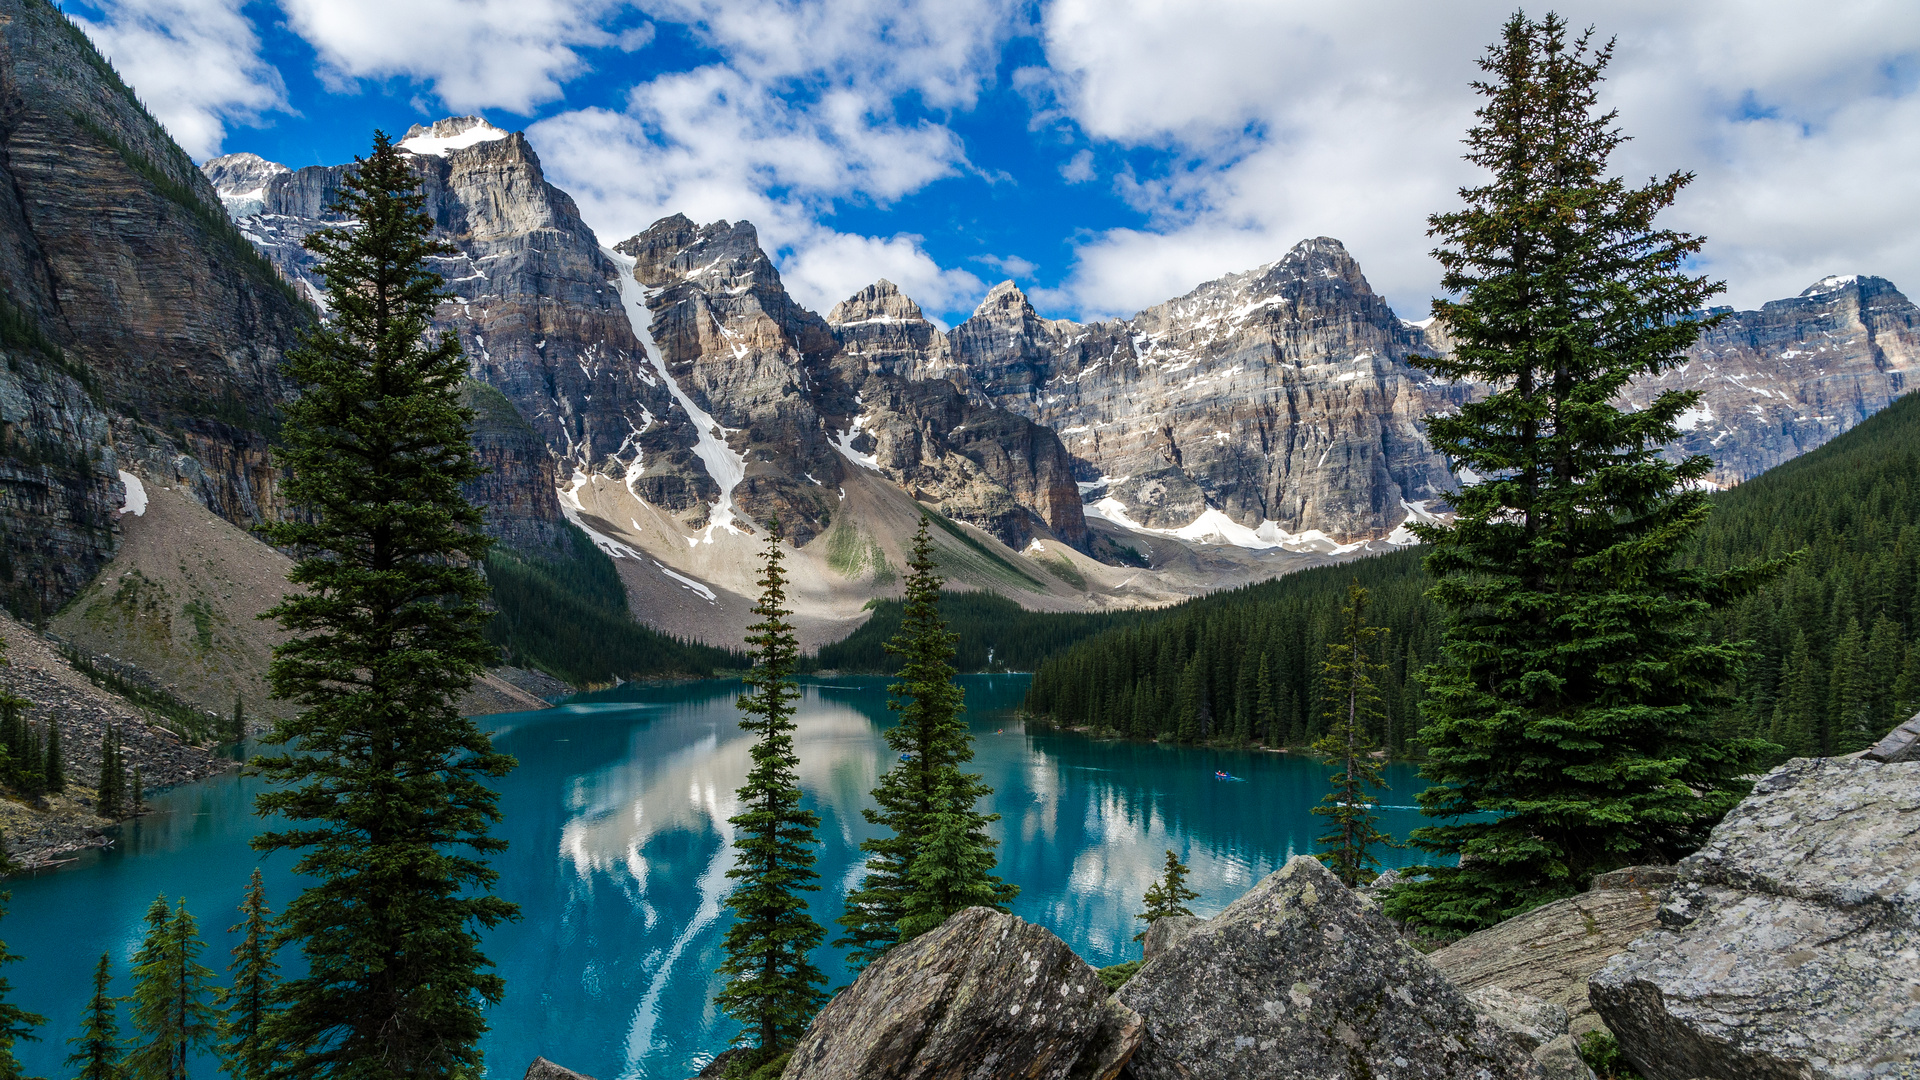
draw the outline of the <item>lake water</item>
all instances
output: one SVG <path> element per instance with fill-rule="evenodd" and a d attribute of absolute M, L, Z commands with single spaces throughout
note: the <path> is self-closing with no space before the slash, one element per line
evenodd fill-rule
<path fill-rule="evenodd" d="M 602 1079 L 683 1080 L 733 1036 L 737 1026 L 710 1006 L 722 947 L 734 793 L 749 766 L 748 741 L 737 725 L 735 680 L 622 688 L 551 710 L 485 718 L 498 746 L 521 763 L 503 785 L 499 894 L 522 905 L 523 920 L 489 933 L 485 947 L 508 984 L 505 1003 L 488 1011 L 487 1075 L 516 1080 L 536 1053 Z M 978 770 L 995 789 L 1002 876 L 1022 887 L 1013 911 L 1056 932 L 1096 967 L 1138 958 L 1136 911 L 1171 847 L 1191 866 L 1197 914 L 1213 915 L 1293 854 L 1310 852 L 1323 822 L 1307 812 L 1325 790 L 1326 766 L 1286 755 L 1107 742 L 1022 726 L 1012 715 L 1028 685 L 1026 675 L 964 676 Z M 250 812 L 258 778 L 229 776 L 157 796 L 152 815 L 120 827 L 116 845 L 64 868 L 10 881 L 13 899 L 0 936 L 23 961 L 7 967 L 17 1004 L 50 1018 L 40 1041 L 18 1047 L 29 1075 L 59 1076 L 98 955 L 111 952 L 121 994 L 146 909 L 156 894 L 185 898 L 210 945 L 204 960 L 224 975 L 235 908 L 252 867 L 262 866 L 276 911 L 298 888 L 287 853 L 261 859 L 246 844 L 264 824 Z M 805 685 L 796 738 L 806 802 L 823 818 L 814 916 L 834 934 L 842 893 L 859 875 L 858 843 L 872 833 L 859 811 L 890 754 L 880 734 L 892 721 L 882 679 L 841 678 Z M 1419 783 L 1408 765 L 1389 766 L 1384 828 L 1399 838 L 1422 822 L 1410 805 Z M 838 952 L 823 948 L 815 959 L 838 986 L 847 980 Z M 1384 851 L 1388 866 L 1418 861 L 1416 851 Z M 202 1059 L 194 1074 L 213 1076 L 212 1059 Z M 1216 782 L 1216 768 L 1247 779 Z"/>

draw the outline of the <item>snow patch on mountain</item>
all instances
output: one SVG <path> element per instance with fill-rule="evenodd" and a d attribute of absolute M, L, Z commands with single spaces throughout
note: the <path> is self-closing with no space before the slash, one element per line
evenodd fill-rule
<path fill-rule="evenodd" d="M 408 137 L 398 144 L 398 148 L 417 155 L 446 157 L 449 152 L 507 138 L 509 133 L 482 120 L 477 120 L 470 126 L 462 125 L 459 120 L 437 122 L 432 128 L 416 134 L 410 132 Z M 445 124 L 447 133 L 442 133 Z"/>
<path fill-rule="evenodd" d="M 708 525 L 698 542 L 711 543 L 716 527 L 737 535 L 741 532 L 735 525 L 733 491 L 744 478 L 745 460 L 724 441 L 726 430 L 708 413 L 697 405 L 668 371 L 661 352 L 651 334 L 651 314 L 646 304 L 647 290 L 632 276 L 636 259 L 602 247 L 603 254 L 617 267 L 620 296 L 636 338 L 642 346 L 649 362 L 693 424 L 696 434 L 695 454 L 720 489 L 719 498 L 712 504 Z"/>

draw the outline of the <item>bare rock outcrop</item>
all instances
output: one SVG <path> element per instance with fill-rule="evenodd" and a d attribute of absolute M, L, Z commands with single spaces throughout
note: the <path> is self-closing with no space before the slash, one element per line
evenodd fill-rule
<path fill-rule="evenodd" d="M 1550 903 L 1459 940 L 1427 956 L 1431 964 L 1469 993 L 1493 987 L 1531 996 L 1564 1008 L 1576 1037 L 1601 1025 L 1588 1000 L 1588 979 L 1643 934 L 1659 927 L 1659 910 L 1677 873 L 1670 867 L 1636 867 L 1597 877 L 1587 893 Z"/>
<path fill-rule="evenodd" d="M 594 1078 L 563 1067 L 543 1057 L 536 1057 L 525 1073 L 524 1080 L 594 1080 Z"/>
<path fill-rule="evenodd" d="M 1049 931 L 1013 916 L 973 907 L 953 916 L 943 926 L 891 951 L 869 967 L 817 1015 L 783 1073 L 783 1080 L 990 1080 L 1015 1076 L 1031 1080 L 1113 1080 L 1140 1040 L 1141 1018 L 1109 996 L 1097 973 Z"/>
<path fill-rule="evenodd" d="M 1705 847 L 1679 863 L 1679 879 L 1660 917 L 1670 928 L 1649 933 L 1591 978 L 1590 998 L 1631 1062 L 1649 1080 L 1806 1080 L 1920 1077 L 1920 763 L 1883 763 L 1858 759 L 1795 759 L 1769 773 L 1712 833 Z"/>
<path fill-rule="evenodd" d="M 1897 726 L 1863 755 L 1870 760 L 1886 763 L 1920 761 L 1920 713 Z"/>
<path fill-rule="evenodd" d="M 1136 1080 L 1189 1080 L 1206 1076 L 1259 1080 L 1314 1076 L 1367 1076 L 1405 1080 L 1537 1078 L 1545 1075 L 1522 1040 L 1489 1017 L 1397 934 L 1372 903 L 1346 887 L 1316 859 L 1298 855 L 1222 912 L 1155 957 L 1115 995 L 1145 1019 L 1145 1035 L 1127 1070 Z"/>

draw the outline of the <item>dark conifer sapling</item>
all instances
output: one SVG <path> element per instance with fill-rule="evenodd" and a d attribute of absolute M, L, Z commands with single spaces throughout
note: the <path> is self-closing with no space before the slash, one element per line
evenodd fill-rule
<path fill-rule="evenodd" d="M 239 909 L 243 919 L 227 931 L 242 934 L 242 941 L 231 950 L 231 987 L 220 991 L 220 1015 L 216 1049 L 226 1074 L 234 1080 L 268 1080 L 274 1061 L 273 1048 L 266 1038 L 267 1021 L 273 1012 L 277 975 L 271 913 L 267 906 L 261 871 L 255 867 Z"/>
<path fill-rule="evenodd" d="M 1190 916 L 1194 914 L 1186 905 L 1186 901 L 1197 898 L 1200 893 L 1187 887 L 1185 883 L 1190 871 L 1172 849 L 1166 849 L 1163 874 L 1144 894 L 1145 910 L 1134 917 L 1147 923 L 1147 927 L 1132 940 L 1143 941 L 1154 920 L 1171 917 Z"/>
<path fill-rule="evenodd" d="M 66 1065 L 76 1069 L 73 1080 L 122 1080 L 121 1060 L 122 1050 L 118 1029 L 116 999 L 109 994 L 111 971 L 109 954 L 103 952 L 96 966 L 92 994 L 83 1013 L 80 1034 L 66 1041 L 76 1049 L 64 1060 Z"/>
<path fill-rule="evenodd" d="M 799 653 L 786 603 L 779 523 L 769 524 L 757 617 L 746 638 L 754 663 L 744 680 L 750 689 L 738 699 L 742 728 L 753 734 L 752 767 L 738 794 L 739 812 L 732 817 L 739 863 L 727 875 L 736 883 L 726 900 L 736 919 L 725 936 L 726 958 L 717 969 L 728 981 L 716 998 L 721 1009 L 743 1024 L 740 1040 L 753 1046 L 756 1067 L 789 1048 L 801 1037 L 824 998 L 825 975 L 811 962 L 810 953 L 824 941 L 825 931 L 808 915 L 805 893 L 818 891 L 814 866 L 818 815 L 802 808 L 793 740 L 794 704 L 800 693 L 792 679 Z"/>
<path fill-rule="evenodd" d="M 1368 590 L 1351 583 L 1337 641 L 1328 643 L 1328 655 L 1321 666 L 1328 732 L 1312 746 L 1314 754 L 1338 764 L 1339 770 L 1330 777 L 1331 790 L 1311 812 L 1331 819 L 1331 831 L 1315 840 L 1324 849 L 1314 854 L 1351 889 L 1369 881 L 1378 863 L 1374 848 L 1395 846 L 1391 838 L 1379 830 L 1373 792 L 1388 790 L 1381 776 L 1382 763 L 1371 756 L 1375 744 L 1369 732 L 1385 720 L 1376 681 L 1387 665 L 1377 660 L 1378 640 L 1387 630 L 1367 624 Z"/>
<path fill-rule="evenodd" d="M 937 571 L 928 520 L 924 517 L 912 543 L 900 630 L 885 649 L 903 660 L 898 680 L 889 687 L 889 707 L 900 714 L 900 722 L 884 734 L 897 757 L 872 792 L 878 808 L 863 811 L 868 821 L 888 831 L 861 844 L 869 856 L 863 881 L 847 898 L 847 912 L 839 921 L 848 934 L 834 944 L 853 947 L 849 963 L 863 967 L 898 942 L 938 925 L 955 911 L 974 904 L 1005 909 L 1018 890 L 992 875 L 994 842 L 984 828 L 999 816 L 978 813 L 977 800 L 992 793 L 977 775 L 960 772 L 973 755 L 971 736 L 962 718 L 963 692 L 954 681 L 955 636 L 949 632 L 938 607 L 942 580 Z"/>
<path fill-rule="evenodd" d="M 268 612 L 292 637 L 277 649 L 268 675 L 273 693 L 301 711 L 273 725 L 267 745 L 299 748 L 254 759 L 273 786 L 256 800 L 258 813 L 284 815 L 294 827 L 257 836 L 256 849 L 299 851 L 295 870 L 311 881 L 281 915 L 282 940 L 301 944 L 307 973 L 281 984 L 283 1008 L 269 1017 L 267 1037 L 288 1077 L 431 1078 L 480 1075 L 484 1004 L 499 1002 L 504 986 L 480 948 L 479 931 L 518 915 L 516 906 L 490 894 L 497 875 L 485 860 L 505 844 L 488 833 L 500 814 L 490 781 L 514 766 L 458 707 L 459 697 L 497 653 L 483 637 L 487 583 L 475 567 L 489 547 L 480 511 L 463 498 L 461 486 L 484 473 L 469 441 L 474 415 L 458 398 L 466 367 L 456 335 L 427 340 L 431 318 L 446 293 L 425 260 L 453 249 L 434 240 L 410 159 L 377 132 L 373 152 L 346 175 L 332 210 L 356 227 L 318 230 L 306 239 L 328 284 L 333 319 L 309 329 L 284 368 L 301 392 L 288 405 L 278 459 L 292 470 L 284 495 L 304 512 L 264 527 L 267 538 L 298 553 L 289 580 L 304 588 Z"/>

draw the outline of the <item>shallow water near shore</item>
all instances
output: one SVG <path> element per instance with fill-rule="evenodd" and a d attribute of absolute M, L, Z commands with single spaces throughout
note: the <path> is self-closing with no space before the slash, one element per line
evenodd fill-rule
<path fill-rule="evenodd" d="M 710 1005 L 722 950 L 734 793 L 749 766 L 747 736 L 737 727 L 737 680 L 622 687 L 551 710 L 483 718 L 498 747 L 521 761 L 503 784 L 499 894 L 521 905 L 524 918 L 487 934 L 486 949 L 507 981 L 506 1000 L 488 1011 L 487 1076 L 516 1080 L 536 1054 L 605 1080 L 684 1080 L 738 1029 Z M 1171 847 L 1191 866 L 1197 914 L 1213 915 L 1293 854 L 1310 852 L 1325 823 L 1308 812 L 1325 790 L 1327 766 L 1284 754 L 1112 742 L 1024 726 L 1013 716 L 1029 682 L 1025 675 L 964 676 L 977 769 L 995 789 L 1001 876 L 1021 886 L 1014 913 L 1051 929 L 1096 967 L 1137 958 L 1140 901 Z M 142 916 L 156 894 L 185 898 L 210 946 L 201 959 L 225 977 L 236 906 L 252 868 L 261 865 L 276 911 L 299 888 L 287 853 L 262 859 L 246 846 L 268 824 L 251 813 L 259 778 L 230 775 L 159 795 L 149 816 L 120 827 L 115 846 L 62 868 L 8 881 L 13 897 L 0 937 L 22 961 L 5 968 L 16 1004 L 49 1017 L 39 1042 L 17 1047 L 29 1075 L 60 1076 L 98 956 L 112 954 L 118 994 L 127 992 L 126 966 L 143 930 Z M 805 802 L 823 818 L 813 914 L 835 938 L 842 892 L 860 876 L 859 841 L 875 832 L 859 814 L 876 777 L 893 759 L 880 734 L 891 722 L 883 679 L 842 677 L 805 684 L 796 737 Z M 1382 828 L 1401 839 L 1424 819 L 1410 807 L 1421 784 L 1408 764 L 1389 765 Z M 838 951 L 824 948 L 814 958 L 837 988 L 849 979 Z M 1384 866 L 1420 862 L 1418 851 L 1382 851 Z M 213 1076 L 215 1063 L 203 1057 L 192 1075 Z M 1216 769 L 1246 781 L 1218 782 Z"/>

